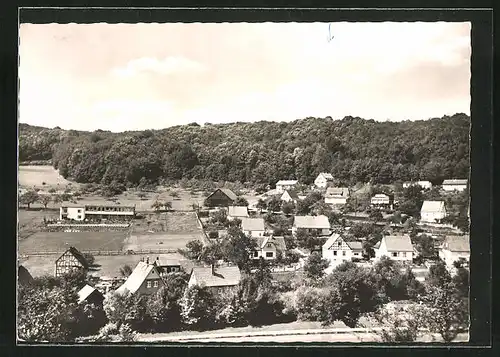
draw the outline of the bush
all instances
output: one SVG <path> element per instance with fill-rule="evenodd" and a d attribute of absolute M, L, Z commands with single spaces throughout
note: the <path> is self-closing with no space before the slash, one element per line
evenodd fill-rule
<path fill-rule="evenodd" d="M 320 321 L 322 313 L 323 307 L 327 293 L 324 289 L 318 288 L 309 287 L 305 287 L 297 290 L 296 294 L 296 307 L 297 315 L 298 319 L 306 321 Z"/>
<path fill-rule="evenodd" d="M 217 231 L 212 231 L 208 232 L 208 237 L 211 239 L 215 239 L 219 238 L 219 232 Z"/>

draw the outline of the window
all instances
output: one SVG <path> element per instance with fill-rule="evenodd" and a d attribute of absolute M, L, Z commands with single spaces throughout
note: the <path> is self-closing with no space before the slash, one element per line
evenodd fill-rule
<path fill-rule="evenodd" d="M 269 242 L 267 245 L 268 248 L 271 248 L 272 246 L 271 242 L 270 244 Z"/>
<path fill-rule="evenodd" d="M 273 252 L 266 252 L 266 257 L 268 258 L 272 258 L 273 256 Z"/>
<path fill-rule="evenodd" d="M 254 251 L 254 257 L 258 257 L 258 251 Z"/>
<path fill-rule="evenodd" d="M 333 251 L 333 255 L 336 256 L 337 256 L 337 251 Z"/>
<path fill-rule="evenodd" d="M 158 280 L 155 280 L 153 285 L 154 287 L 158 287 Z"/>
<path fill-rule="evenodd" d="M 82 217 L 83 216 L 79 215 L 78 214 L 77 219 L 81 220 L 79 219 L 82 219 Z"/>
<path fill-rule="evenodd" d="M 346 256 L 346 251 L 342 251 L 342 255 L 345 256 Z"/>
<path fill-rule="evenodd" d="M 392 257 L 397 257 L 398 253 L 397 255 L 397 252 L 393 252 L 392 255 Z"/>
<path fill-rule="evenodd" d="M 147 281 L 146 288 L 151 288 L 151 281 Z"/>
<path fill-rule="evenodd" d="M 357 252 L 352 253 L 356 256 L 358 256 L 360 254 Z"/>
<path fill-rule="evenodd" d="M 406 257 L 407 255 L 406 251 L 405 253 L 404 251 L 402 254 L 403 257 Z"/>
<path fill-rule="evenodd" d="M 81 211 L 83 210 L 79 209 L 78 208 L 77 213 L 81 213 Z"/>

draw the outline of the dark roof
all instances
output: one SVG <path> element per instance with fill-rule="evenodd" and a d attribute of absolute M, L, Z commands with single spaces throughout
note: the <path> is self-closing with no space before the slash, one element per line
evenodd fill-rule
<path fill-rule="evenodd" d="M 89 299 L 87 298 L 93 294 L 99 295 L 98 296 L 103 299 L 104 299 L 104 296 L 98 290 L 91 286 L 87 284 L 82 289 L 78 291 L 78 303 L 82 303 L 84 300 Z"/>
<path fill-rule="evenodd" d="M 353 250 L 361 250 L 363 249 L 362 244 L 362 242 L 358 241 L 345 241 L 346 244 Z"/>
<path fill-rule="evenodd" d="M 191 274 L 192 275 L 194 274 L 196 281 L 197 285 L 210 287 L 233 286 L 238 285 L 241 279 L 241 274 L 239 268 L 236 266 L 224 266 L 220 267 L 215 267 L 215 274 L 212 274 L 212 267 L 194 267 Z"/>
<path fill-rule="evenodd" d="M 74 247 L 71 246 L 68 250 L 61 255 L 56 261 L 56 264 L 58 260 L 67 253 L 69 252 L 71 254 L 81 263 L 83 267 L 87 268 L 89 267 L 89 263 L 88 262 L 84 256 L 79 250 Z"/>
<path fill-rule="evenodd" d="M 18 271 L 18 281 L 21 283 L 29 283 L 33 281 L 34 280 L 32 276 L 29 272 L 24 266 L 20 265 L 19 264 Z"/>
<path fill-rule="evenodd" d="M 441 249 L 445 249 L 454 252 L 470 252 L 470 239 L 468 235 L 464 236 L 447 236 L 444 241 Z"/>
<path fill-rule="evenodd" d="M 218 191 L 220 191 L 226 195 L 229 199 L 233 201 L 237 199 L 237 195 L 229 189 L 223 188 L 218 188 L 207 197 L 208 198 L 209 198 L 213 195 Z"/>
<path fill-rule="evenodd" d="M 298 200 L 299 198 L 298 194 L 295 190 L 289 189 L 290 190 L 285 190 L 285 192 L 283 194 L 286 192 L 288 192 L 289 196 L 293 199 Z"/>

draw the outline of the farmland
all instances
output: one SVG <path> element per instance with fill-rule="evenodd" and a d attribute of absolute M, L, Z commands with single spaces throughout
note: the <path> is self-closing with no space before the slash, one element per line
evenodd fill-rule
<path fill-rule="evenodd" d="M 114 251 L 123 250 L 127 232 L 73 232 L 69 233 L 63 232 L 37 232 L 26 238 L 19 241 L 19 254 L 23 255 L 28 254 L 33 254 L 47 252 L 64 252 L 70 245 L 82 251 L 93 250 L 99 250 Z"/>
<path fill-rule="evenodd" d="M 20 166 L 18 171 L 18 175 L 19 185 L 22 187 L 27 187 L 40 188 L 45 187 L 52 188 L 62 188 L 68 185 L 71 185 L 77 188 L 78 184 L 69 181 L 65 179 L 51 166 Z"/>

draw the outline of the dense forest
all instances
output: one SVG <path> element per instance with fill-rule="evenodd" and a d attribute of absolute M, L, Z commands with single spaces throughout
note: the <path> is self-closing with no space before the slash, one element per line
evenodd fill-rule
<path fill-rule="evenodd" d="M 62 176 L 83 183 L 97 183 L 108 184 L 116 182 L 130 186 L 146 183 L 154 183 L 167 179 L 193 178 L 218 181 L 247 182 L 274 185 L 278 180 L 295 178 L 304 183 L 312 183 L 319 172 L 330 172 L 344 184 L 363 182 L 385 184 L 400 180 L 414 180 L 423 179 L 438 183 L 447 178 L 467 178 L 469 171 L 469 141 L 470 119 L 465 113 L 426 120 L 395 122 L 380 122 L 351 117 L 335 120 L 331 118 L 309 118 L 286 122 L 266 122 L 199 125 L 195 123 L 163 129 L 116 133 L 100 130 L 85 132 L 55 128 L 51 129 L 19 124 L 19 161 L 50 160 Z"/>

